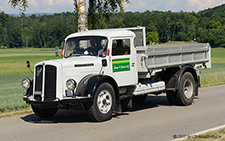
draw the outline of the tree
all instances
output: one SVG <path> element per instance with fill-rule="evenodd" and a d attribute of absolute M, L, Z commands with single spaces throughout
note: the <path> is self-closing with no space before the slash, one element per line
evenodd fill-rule
<path fill-rule="evenodd" d="M 147 32 L 146 39 L 147 44 L 158 43 L 159 43 L 159 37 L 157 32 L 155 31 L 151 31 L 153 32 Z"/>
<path fill-rule="evenodd" d="M 88 13 L 91 18 L 90 19 L 91 27 L 95 28 L 96 22 L 96 21 L 100 23 L 106 18 L 106 20 L 109 16 L 109 14 L 115 12 L 119 7 L 120 11 L 124 11 L 123 2 L 129 3 L 129 0 L 89 0 L 89 9 L 88 7 L 89 12 L 90 13 Z M 78 21 L 78 31 L 84 31 L 88 29 L 88 25 L 87 18 L 88 20 L 86 5 L 86 1 L 84 0 L 74 0 L 75 9 L 76 9 L 79 16 Z M 9 0 L 9 3 L 15 8 L 18 4 L 20 8 L 20 9 L 22 12 L 26 10 L 26 8 L 28 8 L 27 0 Z"/>
<path fill-rule="evenodd" d="M 77 9 L 78 13 L 78 31 L 84 31 L 88 30 L 88 18 L 86 6 L 85 0 L 78 0 L 78 3 L 77 0 L 74 0 L 74 4 L 76 9 Z"/>
<path fill-rule="evenodd" d="M 88 16 L 89 24 L 90 29 L 101 28 L 106 28 L 106 24 L 108 24 L 110 20 L 110 17 L 115 11 L 118 12 L 117 10 L 119 10 L 118 19 L 119 20 L 118 22 L 122 24 L 123 17 L 122 19 L 122 17 L 124 13 L 124 9 L 123 4 L 125 3 L 129 3 L 129 0 L 89 0 L 89 6 L 88 10 L 89 18 Z"/>
<path fill-rule="evenodd" d="M 214 28 L 215 29 L 210 29 L 208 32 L 208 37 L 207 35 L 206 40 L 205 42 L 211 43 L 209 44 L 213 47 L 218 47 L 223 46 L 224 48 L 225 44 L 224 45 L 225 37 L 225 25 L 222 29 Z"/>
<path fill-rule="evenodd" d="M 10 2 L 11 4 L 14 8 L 17 6 L 19 6 L 19 10 L 23 13 L 26 9 L 27 7 L 28 9 L 28 5 L 27 1 L 29 0 L 9 0 L 9 4 Z"/>
<path fill-rule="evenodd" d="M 91 29 L 98 28 L 103 28 L 106 26 L 103 24 L 107 23 L 108 20 L 109 22 L 109 17 L 111 13 L 114 13 L 119 7 L 120 12 L 122 12 L 123 14 L 124 9 L 123 4 L 124 2 L 129 3 L 129 0 L 89 0 L 88 17 L 87 15 L 86 4 L 85 0 L 74 0 L 74 4 L 79 16 L 78 21 L 78 31 L 80 31 L 87 30 L 88 28 L 87 23 L 88 23 L 87 19 L 89 19 L 89 25 Z"/>
<path fill-rule="evenodd" d="M 7 46 L 11 48 L 17 47 L 15 48 L 21 48 L 23 45 L 22 37 L 21 32 L 20 25 L 19 25 L 17 20 L 15 18 L 11 17 L 10 17 L 6 27 L 7 31 Z"/>

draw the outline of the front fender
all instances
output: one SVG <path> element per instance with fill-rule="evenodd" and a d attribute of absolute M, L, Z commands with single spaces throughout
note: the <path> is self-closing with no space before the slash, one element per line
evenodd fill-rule
<path fill-rule="evenodd" d="M 98 86 L 105 82 L 109 83 L 110 84 L 111 84 L 114 89 L 116 96 L 118 93 L 118 86 L 115 80 L 109 76 L 103 75 L 88 75 L 86 76 L 80 81 L 76 90 L 76 95 L 79 96 L 85 96 L 83 97 L 90 96 L 88 97 L 92 96 L 92 98 L 95 94 L 96 89 L 97 91 Z"/>

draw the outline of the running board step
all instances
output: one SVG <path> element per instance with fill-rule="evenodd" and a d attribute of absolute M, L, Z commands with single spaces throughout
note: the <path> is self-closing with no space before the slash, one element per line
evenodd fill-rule
<path fill-rule="evenodd" d="M 141 84 L 136 85 L 134 90 L 133 95 L 138 95 L 149 94 L 155 92 L 157 92 L 165 90 L 165 83 L 164 81 L 160 81 L 160 82 L 151 83 Z"/>

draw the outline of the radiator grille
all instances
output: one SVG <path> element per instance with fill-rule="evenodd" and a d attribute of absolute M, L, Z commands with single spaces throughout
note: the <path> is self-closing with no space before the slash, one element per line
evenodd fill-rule
<path fill-rule="evenodd" d="M 37 66 L 36 65 L 35 74 L 35 91 L 42 91 L 42 87 L 43 77 L 43 66 L 41 65 Z"/>
<path fill-rule="evenodd" d="M 57 74 L 57 70 L 55 66 L 46 65 L 45 68 L 45 78 L 44 93 L 44 101 L 52 101 L 56 99 L 56 82 L 57 78 L 56 80 L 57 75 L 55 74 Z"/>
<path fill-rule="evenodd" d="M 42 101 L 41 95 L 44 94 L 44 101 L 52 101 L 56 99 L 56 84 L 57 70 L 55 66 L 47 65 L 45 67 L 45 71 L 44 73 L 44 69 L 42 65 L 37 65 L 35 69 L 35 86 L 34 99 L 38 101 Z M 43 84 L 44 82 L 44 93 L 42 90 Z"/>

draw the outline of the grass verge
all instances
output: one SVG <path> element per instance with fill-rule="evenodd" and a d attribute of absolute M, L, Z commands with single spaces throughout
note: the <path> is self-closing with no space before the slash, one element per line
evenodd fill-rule
<path fill-rule="evenodd" d="M 214 131 L 209 132 L 195 136 L 189 139 L 185 139 L 184 141 L 224 141 L 225 139 L 225 128 L 224 128 L 222 129 L 221 129 Z"/>
<path fill-rule="evenodd" d="M 21 108 L 17 110 L 15 110 L 8 112 L 7 111 L 2 113 L 1 111 L 0 113 L 0 118 L 11 117 L 12 116 L 24 114 L 28 114 L 33 112 L 31 108 L 30 107 L 29 105 L 27 108 Z"/>

